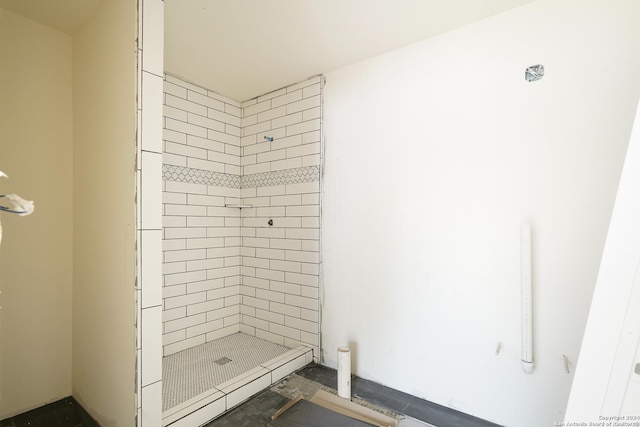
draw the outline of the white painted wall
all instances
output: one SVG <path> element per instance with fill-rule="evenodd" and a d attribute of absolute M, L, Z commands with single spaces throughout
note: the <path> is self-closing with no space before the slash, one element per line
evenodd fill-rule
<path fill-rule="evenodd" d="M 351 343 L 355 374 L 505 426 L 538 427 L 562 420 L 573 376 L 565 374 L 561 354 L 568 355 L 573 370 L 581 341 L 640 88 L 640 3 L 633 1 L 539 1 L 461 29 L 328 74 L 325 92 L 325 168 L 323 202 L 323 284 L 322 332 L 324 364 L 336 367 L 336 347 Z M 533 228 L 534 335 L 534 374 L 526 376 L 520 369 L 519 225 L 528 222 Z M 548 74 L 537 83 L 524 82 L 525 67 L 542 62 Z M 504 342 L 500 356 L 495 355 L 496 342 Z"/>
<path fill-rule="evenodd" d="M 640 180 L 640 110 L 638 110 L 618 190 L 602 260 L 580 354 L 578 367 L 571 391 L 565 420 L 575 422 L 591 422 L 612 421 L 605 417 L 620 416 L 632 416 L 622 421 L 633 421 L 640 412 L 640 373 L 634 372 L 635 364 L 640 362 L 640 355 L 638 346 L 640 334 L 640 235 L 640 192 L 637 185 Z"/>

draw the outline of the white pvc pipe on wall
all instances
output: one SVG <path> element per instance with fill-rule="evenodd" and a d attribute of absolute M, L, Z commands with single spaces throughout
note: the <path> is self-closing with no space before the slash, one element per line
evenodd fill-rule
<path fill-rule="evenodd" d="M 521 266 L 521 365 L 524 372 L 528 374 L 532 373 L 534 367 L 532 346 L 533 342 L 532 309 L 532 272 L 531 249 L 531 227 L 528 225 L 521 225 L 520 232 L 520 240 L 521 246 L 520 250 Z"/>

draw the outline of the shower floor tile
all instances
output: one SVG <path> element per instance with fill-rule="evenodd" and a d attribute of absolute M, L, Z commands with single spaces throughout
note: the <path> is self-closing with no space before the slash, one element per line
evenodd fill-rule
<path fill-rule="evenodd" d="M 267 389 L 276 382 L 313 361 L 313 352 L 310 348 L 301 346 L 293 350 L 240 332 L 163 358 L 163 426 L 180 427 L 190 427 L 203 424 L 236 406 L 262 390 Z"/>
<path fill-rule="evenodd" d="M 163 358 L 163 412 L 191 399 L 260 366 L 269 361 L 288 352 L 289 348 L 241 333 L 237 333 L 171 355 Z M 232 361 L 218 365 L 215 361 L 226 357 Z"/>

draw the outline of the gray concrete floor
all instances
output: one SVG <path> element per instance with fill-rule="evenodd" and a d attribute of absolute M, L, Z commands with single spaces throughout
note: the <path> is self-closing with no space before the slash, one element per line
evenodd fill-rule
<path fill-rule="evenodd" d="M 450 409 L 357 377 L 352 378 L 352 401 L 398 419 L 400 427 L 500 427 L 497 425 Z M 221 417 L 209 423 L 205 427 L 264 427 L 268 425 L 273 414 L 293 398 L 299 394 L 309 398 L 319 389 L 336 394 L 335 387 L 337 379 L 336 371 L 316 364 L 311 364 L 267 390 L 260 393 Z"/>

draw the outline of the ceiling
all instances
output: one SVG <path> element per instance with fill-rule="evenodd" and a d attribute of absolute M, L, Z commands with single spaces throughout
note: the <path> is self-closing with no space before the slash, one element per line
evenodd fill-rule
<path fill-rule="evenodd" d="M 68 34 L 72 34 L 85 22 L 93 15 L 103 0 L 0 0 L 0 7 L 31 19 L 35 21 Z"/>
<path fill-rule="evenodd" d="M 313 75 L 325 73 L 467 24 L 527 3 L 531 0 L 165 0 L 165 71 L 237 100 L 242 101 L 305 79 Z"/>
<path fill-rule="evenodd" d="M 533 1 L 529 0 L 165 0 L 165 71 L 239 101 L 243 101 L 315 75 L 328 72 L 409 44 L 474 22 Z M 0 6 L 61 31 L 71 34 L 90 18 L 103 0 L 0 0 Z"/>

